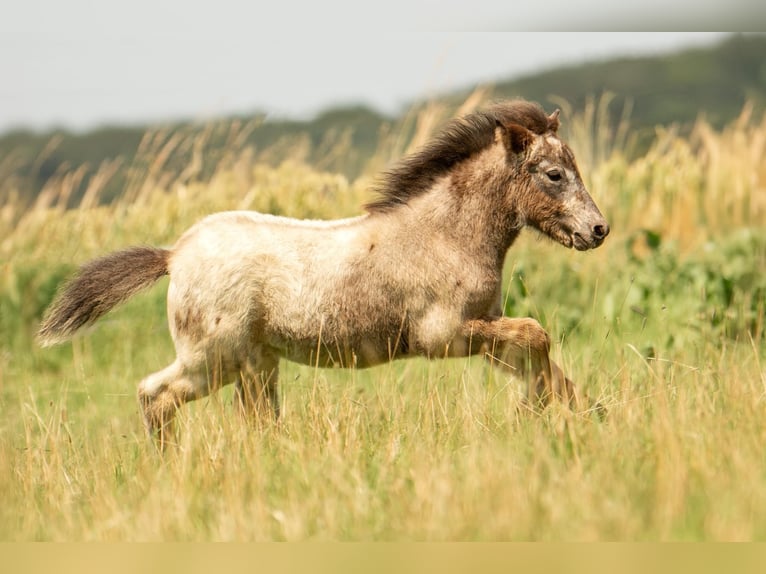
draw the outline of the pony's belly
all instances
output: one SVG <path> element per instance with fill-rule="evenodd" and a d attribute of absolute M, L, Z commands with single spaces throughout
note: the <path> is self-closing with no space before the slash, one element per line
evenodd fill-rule
<path fill-rule="evenodd" d="M 285 359 L 301 364 L 325 368 L 366 368 L 370 367 L 408 356 L 408 350 L 401 340 L 383 341 L 375 339 L 366 339 L 354 342 L 344 341 L 319 341 L 315 339 L 304 341 L 291 341 L 279 346 Z"/>

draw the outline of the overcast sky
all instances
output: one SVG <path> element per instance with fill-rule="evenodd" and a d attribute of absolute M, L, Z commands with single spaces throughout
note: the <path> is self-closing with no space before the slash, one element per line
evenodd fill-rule
<path fill-rule="evenodd" d="M 484 0 L 461 2 L 454 0 L 392 0 L 372 5 L 359 1 L 331 0 L 309 4 L 287 0 L 278 3 L 228 0 L 202 5 L 186 0 L 135 0 L 119 2 L 84 0 L 5 0 L 0 19 L 0 131 L 19 126 L 41 129 L 56 125 L 82 130 L 106 123 L 133 123 L 184 118 L 197 119 L 260 110 L 283 116 L 307 117 L 333 104 L 365 103 L 390 113 L 411 101 L 449 89 L 518 76 L 563 64 L 622 55 L 654 53 L 719 41 L 722 33 L 495 33 L 461 32 L 455 29 L 502 28 L 520 14 L 502 7 L 515 3 Z M 466 18 L 458 18 L 458 5 L 474 8 Z M 536 18 L 551 17 L 553 1 Z M 351 13 L 352 22 L 346 26 L 341 16 Z M 399 18 L 406 4 L 408 20 Z M 704 0 L 695 5 L 704 12 Z"/>

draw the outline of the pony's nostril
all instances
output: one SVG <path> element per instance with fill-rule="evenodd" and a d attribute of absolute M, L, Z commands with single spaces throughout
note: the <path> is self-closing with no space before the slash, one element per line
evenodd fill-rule
<path fill-rule="evenodd" d="M 610 229 L 608 225 L 604 224 L 605 225 L 595 225 L 593 228 L 593 234 L 596 238 L 601 239 L 605 238 L 609 233 Z"/>

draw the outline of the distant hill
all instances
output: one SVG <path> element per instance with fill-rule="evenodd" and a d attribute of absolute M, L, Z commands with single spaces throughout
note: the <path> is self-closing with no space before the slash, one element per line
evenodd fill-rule
<path fill-rule="evenodd" d="M 305 142 L 307 161 L 324 159 L 326 168 L 341 171 L 352 177 L 358 176 L 379 145 L 383 131 L 403 129 L 400 118 L 390 118 L 364 105 L 327 110 L 310 121 L 271 120 L 262 115 L 222 119 L 211 126 L 187 123 L 165 126 L 162 135 L 149 142 L 144 138 L 148 129 L 157 130 L 157 126 L 126 127 L 112 126 L 81 134 L 59 131 L 41 134 L 16 130 L 0 137 L 0 199 L 13 191 L 31 202 L 51 177 L 82 165 L 89 166 L 75 182 L 70 201 L 77 201 L 97 168 L 107 162 L 124 166 L 136 165 L 136 152 L 140 148 L 159 151 L 166 144 L 167 166 L 188 164 L 196 141 L 204 142 L 203 164 L 196 175 L 211 167 L 218 151 L 236 139 L 238 147 L 251 146 L 260 151 Z M 766 36 L 731 36 L 713 47 L 691 49 L 667 55 L 615 59 L 559 68 L 519 78 L 498 81 L 493 90 L 494 97 L 521 97 L 542 102 L 549 108 L 553 98 L 561 98 L 580 110 L 588 98 L 609 92 L 616 96 L 609 112 L 618 117 L 626 100 L 632 103 L 631 127 L 650 134 L 655 126 L 676 123 L 689 126 L 701 113 L 715 126 L 721 126 L 738 115 L 746 101 L 752 101 L 760 113 L 766 105 Z M 120 194 L 130 177 L 128 170 L 118 170 L 101 197 L 107 201 Z M 457 106 L 474 87 L 466 85 L 466 89 L 443 95 L 446 103 Z M 333 155 L 327 152 L 333 146 L 341 150 Z"/>
<path fill-rule="evenodd" d="M 694 122 L 701 112 L 712 125 L 719 127 L 737 117 L 746 101 L 751 100 L 761 112 L 766 104 L 766 36 L 732 36 L 713 47 L 691 49 L 665 56 L 648 56 L 616 59 L 567 67 L 499 83 L 495 90 L 498 95 L 507 96 L 519 95 L 543 102 L 552 95 L 561 96 L 576 109 L 581 109 L 587 97 L 608 92 L 616 94 L 620 99 L 629 98 L 632 102 L 631 125 L 636 128 L 651 127 L 673 123 L 687 124 Z M 612 112 L 618 114 L 622 110 L 614 106 Z"/>

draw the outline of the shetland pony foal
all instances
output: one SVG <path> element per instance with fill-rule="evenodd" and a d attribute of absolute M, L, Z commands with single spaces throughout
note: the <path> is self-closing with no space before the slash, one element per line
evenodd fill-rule
<path fill-rule="evenodd" d="M 610 228 L 584 187 L 571 150 L 557 136 L 558 110 L 548 117 L 539 105 L 523 101 L 509 101 L 453 121 L 421 150 L 405 158 L 382 178 L 379 200 L 368 205 L 365 216 L 332 221 L 303 221 L 244 211 L 218 213 L 205 218 L 188 230 L 170 250 L 136 246 L 85 264 L 52 304 L 38 334 L 43 346 L 58 343 L 165 274 L 170 274 L 167 304 L 169 326 L 178 356 L 170 366 L 143 379 L 137 391 L 147 430 L 163 442 L 177 407 L 236 381 L 236 396 L 244 412 L 268 411 L 279 417 L 277 382 L 280 357 L 310 365 L 363 368 L 414 355 L 436 358 L 480 354 L 526 380 L 529 400 L 544 406 L 552 395 L 571 403 L 575 396 L 572 383 L 549 358 L 549 337 L 536 320 L 502 317 L 501 284 L 505 254 L 524 226 L 532 226 L 568 248 L 583 250 L 599 247 Z"/>

